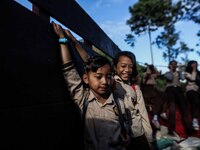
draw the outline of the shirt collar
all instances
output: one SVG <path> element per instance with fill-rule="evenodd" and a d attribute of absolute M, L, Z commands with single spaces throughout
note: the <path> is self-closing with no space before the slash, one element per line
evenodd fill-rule
<path fill-rule="evenodd" d="M 114 98 L 112 92 L 106 101 L 103 105 L 103 106 L 109 104 L 107 105 L 112 105 L 114 102 Z M 90 89 L 89 94 L 88 101 L 90 102 L 95 100 L 98 101 L 97 99 L 91 90 Z"/>
<path fill-rule="evenodd" d="M 131 85 L 131 84 L 124 82 L 118 75 L 114 75 L 115 82 L 116 81 L 124 84 Z"/>
<path fill-rule="evenodd" d="M 123 82 L 121 78 L 117 75 L 114 75 L 114 78 L 116 81 Z"/>

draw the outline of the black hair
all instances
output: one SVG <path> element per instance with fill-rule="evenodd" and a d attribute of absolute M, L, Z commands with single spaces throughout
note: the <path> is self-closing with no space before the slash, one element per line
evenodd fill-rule
<path fill-rule="evenodd" d="M 133 69 L 132 73 L 132 77 L 136 78 L 135 77 L 139 74 L 138 73 L 136 65 L 136 58 L 134 54 L 132 52 L 128 51 L 122 51 L 118 52 L 113 60 L 113 65 L 116 67 L 118 63 L 121 56 L 125 56 L 131 59 L 131 60 L 133 64 L 132 71 Z"/>
<path fill-rule="evenodd" d="M 170 70 L 170 65 L 173 63 L 177 63 L 175 64 L 179 63 L 175 60 L 171 60 L 169 63 L 168 67 Z"/>
<path fill-rule="evenodd" d="M 101 56 L 91 56 L 86 63 L 85 70 L 87 72 L 91 72 L 89 71 L 95 72 L 99 69 L 98 68 L 102 67 L 107 64 L 112 68 L 111 66 L 111 62 L 105 57 Z"/>
<path fill-rule="evenodd" d="M 177 61 L 175 60 L 171 60 L 169 63 L 170 66 L 172 63 L 176 63 L 177 65 Z"/>
<path fill-rule="evenodd" d="M 152 64 L 147 64 L 145 63 L 147 67 L 146 66 L 145 71 L 147 71 L 147 68 L 148 66 L 151 72 L 156 72 L 156 69 L 154 65 Z"/>
<path fill-rule="evenodd" d="M 189 61 L 186 67 L 185 71 L 191 73 L 192 73 L 192 64 L 196 63 L 198 65 L 197 61 L 193 60 L 192 60 L 190 61 Z M 199 72 L 198 69 L 197 67 L 197 72 Z"/>

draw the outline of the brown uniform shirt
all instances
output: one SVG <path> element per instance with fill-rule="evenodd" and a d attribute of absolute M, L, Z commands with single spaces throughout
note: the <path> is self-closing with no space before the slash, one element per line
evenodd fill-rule
<path fill-rule="evenodd" d="M 198 72 L 194 71 L 191 73 L 185 72 L 185 77 L 191 80 L 192 81 L 189 81 L 188 79 L 186 87 L 186 92 L 191 90 L 198 91 L 199 88 L 197 84 L 195 83 L 197 82 L 190 82 L 193 81 L 197 80 L 196 79 L 197 73 Z"/>
<path fill-rule="evenodd" d="M 159 74 L 160 74 L 157 70 L 157 68 L 153 74 L 150 70 L 151 69 L 147 69 L 147 70 L 143 75 L 143 83 L 146 82 L 145 84 L 150 85 L 156 85 L 156 80 Z"/>
<path fill-rule="evenodd" d="M 114 94 L 115 94 L 124 101 L 125 107 L 129 114 L 128 119 L 129 119 L 130 129 L 131 130 L 130 133 L 131 137 L 136 137 L 140 136 L 144 134 L 146 135 L 148 141 L 151 142 L 153 141 L 152 132 L 152 128 L 150 124 L 148 114 L 145 105 L 142 93 L 139 87 L 140 86 L 135 86 L 136 88 L 136 92 L 134 91 L 130 85 L 126 84 L 121 80 L 119 76 L 115 75 L 114 78 L 115 78 L 116 84 L 114 90 Z"/>
<path fill-rule="evenodd" d="M 89 102 L 85 116 L 85 145 L 87 150 L 124 150 L 125 148 L 120 142 L 121 127 L 119 121 L 118 112 L 116 108 L 116 105 L 113 98 L 113 94 L 110 95 L 105 104 L 103 104 L 99 103 L 97 98 L 94 95 L 91 90 L 87 89 L 84 87 L 81 79 L 76 69 L 74 68 L 72 63 L 71 62 L 67 64 L 66 63 L 64 69 L 63 67 L 65 82 L 66 80 L 68 90 L 70 91 L 71 97 L 80 109 L 82 114 L 83 114 L 83 104 L 86 97 Z M 120 102 L 122 110 L 122 112 L 126 112 L 123 106 L 123 102 Z"/>
<path fill-rule="evenodd" d="M 166 87 L 175 86 L 173 87 L 180 86 L 180 80 L 179 82 L 180 78 L 179 76 L 180 76 L 178 71 L 174 71 L 176 72 L 167 72 L 166 71 L 165 76 L 168 80 L 170 76 L 170 82 L 168 81 L 166 85 Z"/>

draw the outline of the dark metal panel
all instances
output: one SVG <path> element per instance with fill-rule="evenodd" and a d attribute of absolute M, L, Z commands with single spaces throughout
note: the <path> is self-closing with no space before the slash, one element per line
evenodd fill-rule
<path fill-rule="evenodd" d="M 36 14 L 43 18 L 48 20 L 49 22 L 50 20 L 50 16 L 46 13 L 40 10 L 37 6 L 33 5 L 32 6 L 32 11 Z"/>
<path fill-rule="evenodd" d="M 76 110 L 72 107 L 68 107 L 63 103 L 46 104 L 40 105 L 35 105 L 24 107 L 19 107 L 4 109 L 0 109 L 1 119 L 1 126 L 0 133 L 1 140 L 0 149 L 5 150 L 9 149 L 10 150 L 56 150 L 69 149 L 69 147 L 73 147 L 73 149 L 83 149 L 83 131 L 81 125 L 80 119 Z M 72 113 L 74 115 L 68 115 Z"/>
<path fill-rule="evenodd" d="M 19 4 L 12 0 L 0 0 L 0 15 L 1 19 L 0 23 L 0 87 L 1 91 L 0 100 L 1 127 L 0 132 L 0 137 L 1 141 L 0 148 L 2 150 L 10 149 L 15 150 L 40 150 L 56 150 L 67 149 L 72 146 L 76 149 L 80 149 L 83 145 L 83 137 L 80 117 L 77 108 L 68 95 L 64 80 L 62 74 L 60 64 L 61 64 L 58 40 L 53 31 L 52 26 L 46 19 L 41 18 Z"/>
<path fill-rule="evenodd" d="M 3 94 L 8 99 L 5 101 L 1 101 L 1 105 L 26 105 L 50 102 L 57 102 L 65 100 L 64 82 L 62 76 L 60 65 L 59 46 L 57 42 L 57 38 L 53 33 L 51 24 L 45 20 L 42 19 L 30 11 L 14 1 L 7 0 L 6 10 L 2 13 L 8 19 L 0 23 L 0 34 L 1 32 L 0 40 L 4 42 L 1 43 L 0 55 L 1 67 L 1 86 L 3 89 Z M 6 95 L 7 92 L 11 94 Z"/>
<path fill-rule="evenodd" d="M 73 31 L 83 38 L 87 40 L 98 48 L 102 50 L 112 57 L 115 56 L 116 53 L 120 51 L 118 47 L 105 33 L 94 21 L 78 4 L 75 0 L 28 0 L 31 2 L 35 5 L 47 12 L 54 18 Z"/>

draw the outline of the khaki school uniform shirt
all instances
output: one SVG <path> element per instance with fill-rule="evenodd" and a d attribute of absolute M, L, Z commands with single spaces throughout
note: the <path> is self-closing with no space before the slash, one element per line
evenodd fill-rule
<path fill-rule="evenodd" d="M 136 92 L 134 91 L 130 85 L 124 83 L 119 76 L 115 75 L 114 78 L 116 82 L 114 89 L 114 94 L 116 94 L 120 99 L 124 100 L 125 107 L 128 114 L 128 120 L 130 127 L 130 134 L 132 138 L 140 136 L 144 134 L 146 135 L 148 141 L 151 142 L 153 141 L 152 133 L 152 128 L 150 124 L 148 114 L 145 105 L 142 93 L 139 87 L 140 86 L 135 86 L 136 88 Z"/>
<path fill-rule="evenodd" d="M 175 71 L 176 72 L 169 72 L 171 71 L 165 73 L 165 77 L 168 81 L 166 85 L 166 87 L 174 86 L 175 87 L 180 86 L 180 83 L 179 78 L 180 80 L 179 72 Z"/>
<path fill-rule="evenodd" d="M 149 71 L 146 71 L 143 75 L 143 83 L 146 81 L 147 86 L 148 85 L 156 85 L 156 80 L 159 74 L 158 70 L 157 72 L 157 69 L 155 73 L 151 73 L 151 71 L 147 70 Z M 146 80 L 147 79 L 147 82 Z"/>
<path fill-rule="evenodd" d="M 197 80 L 196 79 L 197 73 L 198 72 L 194 71 L 191 73 L 186 72 L 185 74 L 186 80 L 187 78 L 191 80 L 192 81 L 189 81 L 188 79 L 186 87 L 186 92 L 191 90 L 198 91 L 199 87 L 197 86 L 196 82 L 190 82 L 193 81 Z"/>
<path fill-rule="evenodd" d="M 70 92 L 72 100 L 75 102 L 81 111 L 82 115 L 83 113 L 83 107 L 84 99 L 87 99 L 89 103 L 87 109 L 85 116 L 85 142 L 86 150 L 124 150 L 125 148 L 120 142 L 121 127 L 119 121 L 118 112 L 112 94 L 110 96 L 104 104 L 99 103 L 98 100 L 91 91 L 83 87 L 82 81 L 76 69 L 74 68 L 72 63 L 71 62 L 67 64 L 66 63 L 64 68 L 63 69 L 64 73 L 64 77 L 67 84 L 67 87 Z M 122 112 L 125 112 L 124 107 L 120 107 L 122 108 Z"/>
<path fill-rule="evenodd" d="M 144 79 L 143 79 L 143 83 L 145 80 L 147 85 L 155 85 L 156 83 L 157 74 L 150 74 L 150 75 L 147 75 L 147 73 L 144 73 Z M 147 82 L 146 79 L 147 79 Z M 147 77 L 147 76 L 149 76 Z M 148 78 L 148 79 L 147 78 Z"/>

